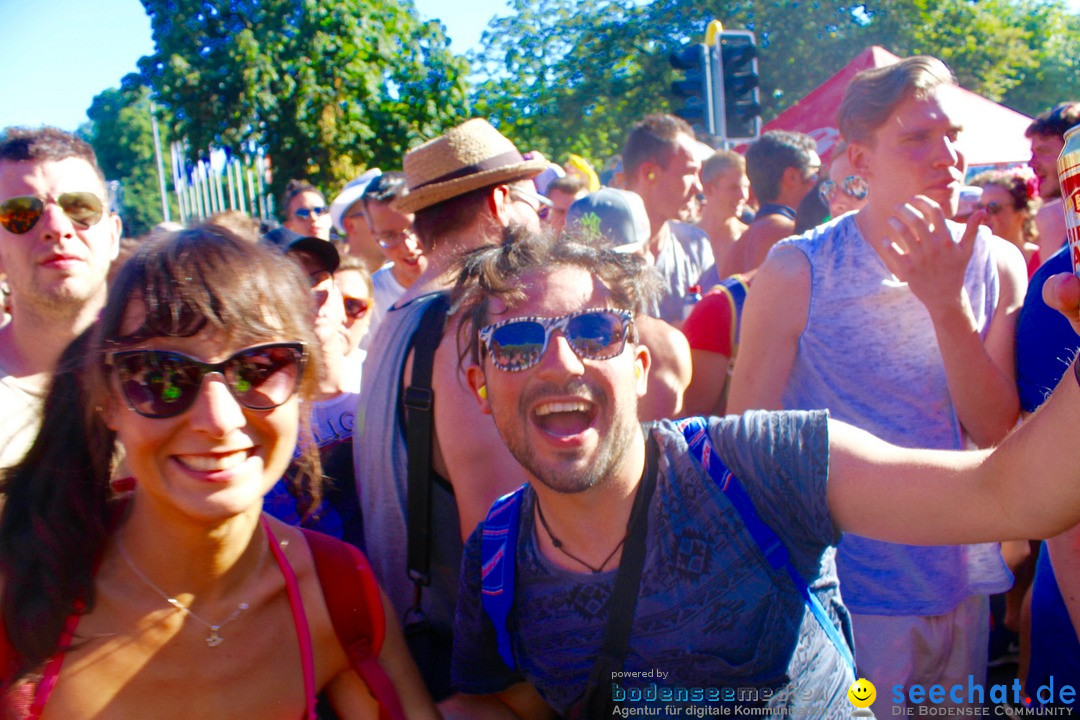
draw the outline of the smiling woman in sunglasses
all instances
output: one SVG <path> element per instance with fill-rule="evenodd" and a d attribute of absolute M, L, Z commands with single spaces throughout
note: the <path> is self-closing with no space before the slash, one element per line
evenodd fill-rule
<path fill-rule="evenodd" d="M 261 514 L 263 496 L 290 464 L 297 436 L 309 437 L 305 412 L 316 389 L 317 352 L 311 336 L 309 291 L 293 264 L 273 250 L 255 246 L 216 228 L 181 232 L 141 248 L 120 272 L 98 326 L 67 351 L 47 400 L 42 432 L 24 461 L 4 479 L 8 498 L 0 519 L 0 604 L 7 636 L 0 635 L 4 717 L 317 718 L 317 699 L 324 698 L 340 718 L 437 717 L 364 556 L 333 540 L 285 525 Z M 317 499 L 320 473 L 313 444 L 305 447 L 307 491 Z M 132 478 L 110 484 L 117 446 L 122 450 Z"/>

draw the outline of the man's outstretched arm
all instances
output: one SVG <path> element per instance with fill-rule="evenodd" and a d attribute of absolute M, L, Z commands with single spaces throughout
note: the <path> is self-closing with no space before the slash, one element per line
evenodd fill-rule
<path fill-rule="evenodd" d="M 1080 522 L 1080 442 L 1076 432 L 1080 424 L 1080 385 L 1071 367 L 1043 407 L 992 451 L 957 452 L 902 449 L 845 424 L 830 420 L 830 470 L 827 502 L 839 529 L 889 541 L 916 544 L 953 544 L 1053 536 Z M 1043 299 L 1068 317 L 1076 330 L 1080 330 L 1080 278 L 1061 274 L 1046 281 Z"/>

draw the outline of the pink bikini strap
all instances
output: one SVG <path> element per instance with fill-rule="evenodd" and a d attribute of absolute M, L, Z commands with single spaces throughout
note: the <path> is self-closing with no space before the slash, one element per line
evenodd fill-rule
<path fill-rule="evenodd" d="M 316 705 L 317 693 L 314 668 L 313 644 L 296 575 L 281 549 L 272 531 L 265 515 L 260 518 L 270 544 L 271 551 L 285 579 L 291 609 L 300 645 L 305 692 L 306 716 L 308 720 L 316 720 Z"/>
<path fill-rule="evenodd" d="M 70 648 L 85 606 L 81 600 L 76 602 L 75 610 L 66 619 L 60 638 L 58 651 L 51 657 L 44 668 L 42 677 L 36 686 L 33 702 L 30 707 L 26 720 L 35 720 L 40 717 L 47 701 L 57 682 L 64 660 L 66 651 Z"/>

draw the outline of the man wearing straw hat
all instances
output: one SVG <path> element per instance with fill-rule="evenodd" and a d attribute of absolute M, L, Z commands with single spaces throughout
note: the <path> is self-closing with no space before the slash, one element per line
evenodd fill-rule
<path fill-rule="evenodd" d="M 503 445 L 491 421 L 480 413 L 466 383 L 458 375 L 456 344 L 451 337 L 435 351 L 429 384 L 413 377 L 413 342 L 426 311 L 435 307 L 435 320 L 441 320 L 439 309 L 451 281 L 447 273 L 460 253 L 488 243 L 497 243 L 517 225 L 540 229 L 538 212 L 546 199 L 537 195 L 531 179 L 548 166 L 544 159 L 525 160 L 514 144 L 483 119 L 472 119 L 407 152 L 403 165 L 409 191 L 393 203 L 395 211 L 415 214 L 414 224 L 429 265 L 401 299 L 391 307 L 370 347 L 355 429 L 354 458 L 369 557 L 399 616 L 430 691 L 437 700 L 449 694 L 450 647 L 463 538 L 483 517 L 492 500 L 524 481 L 524 473 Z M 406 426 L 418 427 L 425 419 L 431 422 L 430 440 L 406 442 Z M 409 498 L 430 497 L 418 515 L 429 520 L 409 523 Z M 410 493 L 408 477 L 410 461 L 423 480 Z M 410 460 L 410 453 L 429 445 L 430 453 Z M 431 390 L 404 392 L 410 385 Z M 441 336 L 442 324 L 438 321 L 433 332 Z"/>
<path fill-rule="evenodd" d="M 53 127 L 33 128 L 9 128 L 0 135 L 0 274 L 6 275 L 10 290 L 11 319 L 0 331 L 0 469 L 20 461 L 37 434 L 46 387 L 64 348 L 94 321 L 105 300 L 107 271 L 119 252 L 121 219 L 110 211 L 104 177 L 91 147 L 80 139 Z"/>

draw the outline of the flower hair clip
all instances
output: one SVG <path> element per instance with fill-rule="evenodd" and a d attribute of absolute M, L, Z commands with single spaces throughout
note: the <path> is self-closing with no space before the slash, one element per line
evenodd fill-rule
<path fill-rule="evenodd" d="M 1026 194 L 1028 200 L 1030 201 L 1036 198 L 1038 193 L 1038 178 L 1032 174 L 1024 178 Z"/>

